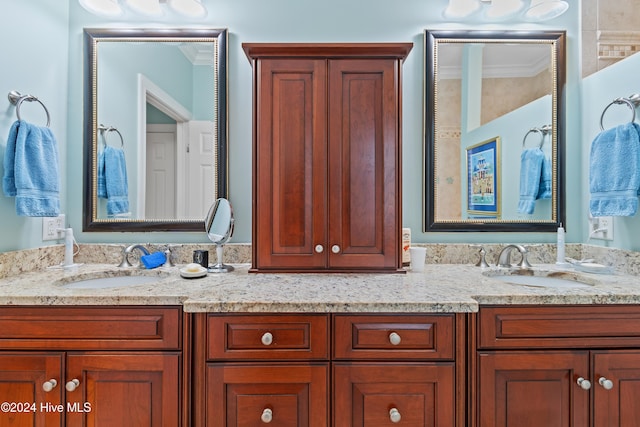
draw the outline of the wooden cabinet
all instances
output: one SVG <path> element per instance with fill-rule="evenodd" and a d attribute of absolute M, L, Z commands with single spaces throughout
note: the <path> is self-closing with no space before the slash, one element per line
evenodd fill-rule
<path fill-rule="evenodd" d="M 623 427 L 640 425 L 640 410 L 632 402 L 640 400 L 640 308 L 636 306 L 557 307 L 551 306 L 515 306 L 511 307 L 484 307 L 480 309 L 477 326 L 478 343 L 476 355 L 477 373 L 476 425 L 480 427 L 519 427 L 538 426 L 579 427 L 583 426 L 602 427 Z"/>
<path fill-rule="evenodd" d="M 454 337 L 455 315 L 335 315 L 333 320 L 334 328 L 333 399 L 333 423 L 334 427 L 377 426 L 396 424 L 415 427 L 431 426 L 438 427 L 456 427 L 456 388 L 455 342 Z"/>
<path fill-rule="evenodd" d="M 187 425 L 181 418 L 181 377 L 182 355 L 181 310 L 177 308 L 136 307 L 118 308 L 94 307 L 4 307 L 0 313 L 0 377 L 0 402 L 16 402 L 16 412 L 0 413 L 0 425 L 13 427 L 24 426 L 38 427 L 103 425 L 107 426 L 164 427 Z"/>
<path fill-rule="evenodd" d="M 373 427 L 396 424 L 415 427 L 463 427 L 465 405 L 456 403 L 458 387 L 464 391 L 464 358 L 458 361 L 459 351 L 464 352 L 464 325 L 459 340 L 455 332 L 465 315 L 410 315 L 274 314 L 270 315 L 232 314 L 196 314 L 194 318 L 195 358 L 193 400 L 194 426 L 258 426 L 268 421 L 277 426 L 366 426 Z"/>
<path fill-rule="evenodd" d="M 396 271 L 401 268 L 400 236 L 401 232 L 401 63 L 412 48 L 412 43 L 365 44 L 255 44 L 242 44 L 254 70 L 253 271 L 359 271 L 363 270 Z"/>
<path fill-rule="evenodd" d="M 258 426 L 264 423 L 280 426 L 328 427 L 329 408 L 328 401 L 329 368 L 328 315 L 207 315 L 206 320 L 206 393 L 203 399 L 206 403 L 204 414 L 195 424 L 215 427 Z"/>

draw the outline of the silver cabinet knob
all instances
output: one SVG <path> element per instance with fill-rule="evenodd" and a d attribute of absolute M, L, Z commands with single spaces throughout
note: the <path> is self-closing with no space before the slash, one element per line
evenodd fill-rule
<path fill-rule="evenodd" d="M 591 387 L 591 382 L 581 377 L 579 378 L 578 378 L 576 382 L 581 388 L 585 390 L 589 390 Z"/>
<path fill-rule="evenodd" d="M 401 342 L 401 338 L 399 334 L 395 332 L 391 332 L 389 335 L 389 341 L 392 345 L 396 346 L 400 344 Z"/>
<path fill-rule="evenodd" d="M 325 250 L 324 249 L 323 245 L 319 244 L 315 246 L 315 252 L 317 253 L 321 253 Z"/>
<path fill-rule="evenodd" d="M 80 381 L 77 379 L 73 379 L 66 383 L 65 387 L 67 391 L 72 392 L 78 388 L 80 384 Z"/>
<path fill-rule="evenodd" d="M 49 392 L 53 390 L 57 385 L 57 380 L 53 379 L 51 379 L 43 383 L 42 387 L 45 392 Z"/>
<path fill-rule="evenodd" d="M 340 253 L 341 249 L 339 245 L 333 245 L 331 249 L 331 251 L 335 254 L 336 254 Z"/>
<path fill-rule="evenodd" d="M 397 408 L 393 407 L 395 408 L 391 408 L 389 412 L 390 421 L 393 423 L 399 423 L 401 420 L 401 415 Z"/>
<path fill-rule="evenodd" d="M 273 342 L 273 335 L 269 332 L 267 332 L 263 334 L 261 338 L 261 341 L 263 345 L 268 346 L 272 344 Z"/>
<path fill-rule="evenodd" d="M 614 385 L 612 381 L 604 377 L 600 377 L 598 381 L 599 385 L 601 385 L 604 389 L 609 390 L 611 390 L 612 389 Z"/>
<path fill-rule="evenodd" d="M 265 408 L 262 413 L 261 416 L 261 421 L 264 423 L 269 423 L 271 422 L 273 418 L 273 414 L 272 409 L 268 408 Z"/>

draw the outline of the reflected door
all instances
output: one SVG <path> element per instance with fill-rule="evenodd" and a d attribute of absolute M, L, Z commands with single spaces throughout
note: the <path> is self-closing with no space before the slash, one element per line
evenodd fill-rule
<path fill-rule="evenodd" d="M 176 125 L 147 125 L 147 142 L 145 214 L 142 218 L 176 218 Z"/>

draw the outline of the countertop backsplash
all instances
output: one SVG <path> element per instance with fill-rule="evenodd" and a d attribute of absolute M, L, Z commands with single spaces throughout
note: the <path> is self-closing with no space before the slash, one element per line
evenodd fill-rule
<path fill-rule="evenodd" d="M 64 245 L 54 245 L 39 248 L 0 253 L 0 279 L 26 272 L 41 270 L 61 263 L 64 257 Z M 487 263 L 494 266 L 503 244 L 415 244 L 415 246 L 427 247 L 427 264 L 475 264 L 479 259 L 480 246 L 485 247 Z M 581 244 L 566 244 L 566 256 L 576 259 L 592 258 L 595 262 L 613 267 L 619 273 L 634 275 L 640 275 L 640 252 L 628 251 L 612 248 Z M 75 263 L 96 264 L 110 264 L 117 265 L 121 262 L 123 250 L 129 244 L 79 244 L 79 251 L 74 258 Z M 216 247 L 212 244 L 170 244 L 173 264 L 186 264 L 192 262 L 193 251 L 199 249 L 209 251 L 209 260 L 213 263 L 216 259 Z M 523 244 L 529 251 L 528 261 L 533 264 L 554 264 L 556 257 L 555 244 Z M 251 245 L 242 243 L 229 243 L 224 246 L 224 262 L 230 264 L 251 263 Z M 166 244 L 146 244 L 145 246 L 152 252 L 166 249 Z M 520 255 L 514 252 L 512 260 L 516 262 Z"/>

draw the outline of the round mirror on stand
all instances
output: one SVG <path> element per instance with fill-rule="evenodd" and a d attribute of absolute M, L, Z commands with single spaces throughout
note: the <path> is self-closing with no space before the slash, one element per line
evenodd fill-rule
<path fill-rule="evenodd" d="M 223 264 L 223 249 L 224 245 L 230 238 L 233 232 L 233 228 L 234 222 L 233 213 L 230 202 L 226 199 L 222 198 L 218 198 L 211 206 L 205 219 L 205 230 L 209 239 L 216 244 L 217 263 L 208 267 L 208 272 L 213 273 L 223 273 L 233 271 L 233 266 Z"/>

